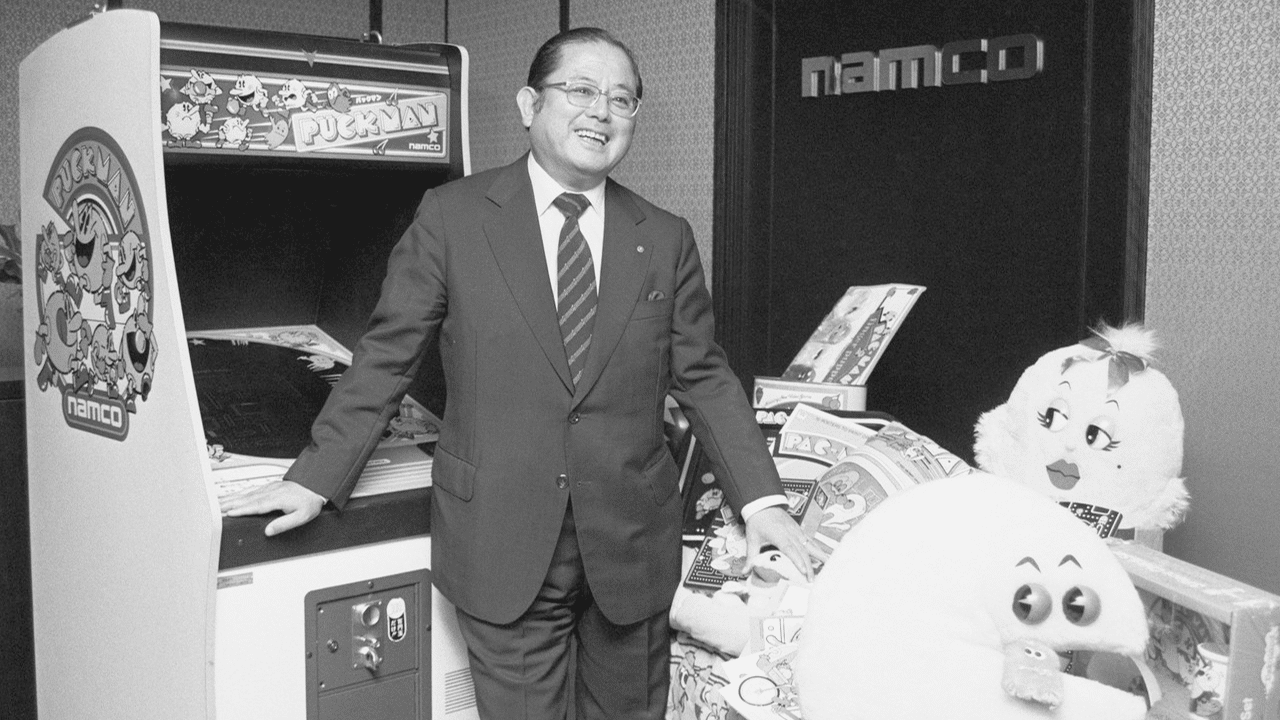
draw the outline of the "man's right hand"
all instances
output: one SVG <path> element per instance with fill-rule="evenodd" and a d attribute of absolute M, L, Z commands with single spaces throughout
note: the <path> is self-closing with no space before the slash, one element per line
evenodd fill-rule
<path fill-rule="evenodd" d="M 272 521 L 265 527 L 265 535 L 269 537 L 293 529 L 309 522 L 319 515 L 325 499 L 316 493 L 292 481 L 281 480 L 222 499 L 220 505 L 222 514 L 229 516 L 261 515 L 276 511 L 285 512 L 283 516 Z"/>

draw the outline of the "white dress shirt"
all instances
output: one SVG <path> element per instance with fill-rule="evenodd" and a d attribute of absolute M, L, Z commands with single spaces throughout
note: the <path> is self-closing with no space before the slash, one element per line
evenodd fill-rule
<path fill-rule="evenodd" d="M 530 152 L 528 159 L 528 170 L 532 186 L 536 211 L 538 216 L 549 281 L 553 299 L 558 296 L 558 244 L 565 217 L 552 203 L 563 193 L 572 191 L 566 190 L 541 167 Z M 591 204 L 578 219 L 579 228 L 587 244 L 592 257 L 598 295 L 600 290 L 601 265 L 605 210 L 605 181 L 582 193 Z M 740 512 L 744 521 L 759 510 L 769 507 L 789 504 L 785 495 L 771 495 L 759 498 L 745 505 Z"/>

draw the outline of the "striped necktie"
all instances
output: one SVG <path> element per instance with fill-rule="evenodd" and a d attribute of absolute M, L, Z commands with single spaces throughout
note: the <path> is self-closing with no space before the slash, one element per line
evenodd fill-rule
<path fill-rule="evenodd" d="M 552 202 L 566 217 L 560 234 L 558 247 L 557 304 L 560 329 L 573 382 L 576 387 L 585 366 L 596 312 L 597 297 L 594 267 L 590 251 L 578 225 L 578 218 L 590 205 L 590 201 L 581 194 L 563 193 Z"/>

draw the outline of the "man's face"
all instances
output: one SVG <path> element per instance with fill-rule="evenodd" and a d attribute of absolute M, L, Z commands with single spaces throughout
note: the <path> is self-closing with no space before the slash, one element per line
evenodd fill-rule
<path fill-rule="evenodd" d="M 526 87 L 519 92 L 517 99 L 523 123 L 530 130 L 530 140 L 534 157 L 547 172 L 562 185 L 571 190 L 584 191 L 601 183 L 626 154 L 631 143 L 636 118 L 621 117 L 612 113 L 606 97 L 600 97 L 590 108 L 571 105 L 563 91 L 549 87 L 539 90 Z M 561 49 L 561 63 L 547 79 L 546 83 L 579 82 L 593 85 L 609 93 L 624 91 L 635 94 L 636 79 L 626 53 L 606 43 L 571 43 Z"/>

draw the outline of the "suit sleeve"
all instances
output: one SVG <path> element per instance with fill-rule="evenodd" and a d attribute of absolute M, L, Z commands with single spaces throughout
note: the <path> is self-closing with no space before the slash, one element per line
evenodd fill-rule
<path fill-rule="evenodd" d="M 361 473 L 414 378 L 424 353 L 435 337 L 446 310 L 445 261 L 442 214 L 437 194 L 429 190 L 420 204 L 413 223 L 391 251 L 379 301 L 355 350 L 351 366 L 338 382 L 311 428 L 311 441 L 284 476 L 325 497 L 340 509 L 344 505 Z"/>
<path fill-rule="evenodd" d="M 718 472 L 729 503 L 739 511 L 748 503 L 766 496 L 785 494 L 776 468 L 741 384 L 730 368 L 723 350 L 714 340 L 714 322 L 711 299 L 692 230 L 687 221 L 681 220 L 681 246 L 677 272 L 672 325 L 672 395 L 685 411 L 694 432 Z"/>

